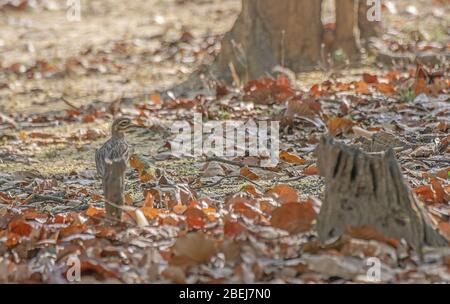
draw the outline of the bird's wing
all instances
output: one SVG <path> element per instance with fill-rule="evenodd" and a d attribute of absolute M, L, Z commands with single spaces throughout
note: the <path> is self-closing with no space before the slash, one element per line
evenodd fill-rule
<path fill-rule="evenodd" d="M 97 148 L 95 155 L 95 160 L 97 172 L 102 178 L 104 176 L 105 166 L 104 160 L 102 156 L 102 148 L 98 149 Z"/>

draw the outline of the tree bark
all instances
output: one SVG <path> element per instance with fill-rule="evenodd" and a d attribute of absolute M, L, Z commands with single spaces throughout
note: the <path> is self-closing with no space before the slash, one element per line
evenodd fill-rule
<path fill-rule="evenodd" d="M 369 21 L 368 16 L 368 12 L 369 8 L 366 0 L 358 0 L 358 26 L 360 34 L 360 39 L 362 44 L 366 44 L 370 38 L 379 36 L 381 32 L 381 22 L 377 21 Z"/>
<path fill-rule="evenodd" d="M 105 173 L 103 177 L 103 186 L 105 201 L 106 201 L 105 206 L 106 214 L 111 217 L 121 219 L 122 215 L 122 209 L 118 208 L 118 206 L 122 206 L 124 203 L 124 189 L 125 173 L 127 166 L 127 161 L 124 159 L 120 160 L 114 160 L 106 163 Z"/>
<path fill-rule="evenodd" d="M 317 65 L 320 59 L 322 36 L 321 9 L 321 1 L 315 0 L 242 0 L 242 10 L 233 27 L 224 37 L 222 41 L 221 52 L 211 66 L 202 68 L 174 90 L 174 94 L 204 88 L 205 84 L 204 79 L 208 78 L 227 83 L 234 81 L 238 85 L 271 73 L 276 66 L 286 67 L 295 72 L 313 70 Z"/>
<path fill-rule="evenodd" d="M 356 41 L 355 32 L 355 28 L 357 19 L 355 12 L 355 4 L 354 0 L 336 0 L 336 43 L 335 48 L 336 50 L 341 49 L 349 58 L 353 59 L 358 57 L 359 51 Z"/>
<path fill-rule="evenodd" d="M 322 27 L 321 20 L 321 1 L 313 0 L 281 0 L 277 1 L 269 0 L 243 0 L 243 9 L 233 28 L 225 37 L 222 43 L 222 51 L 215 64 L 216 68 L 220 71 L 234 67 L 238 75 L 245 81 L 259 78 L 277 66 L 287 67 L 295 72 L 315 68 L 320 58 L 321 36 Z"/>
<path fill-rule="evenodd" d="M 370 25 L 363 21 L 358 22 L 358 17 L 355 0 L 336 0 L 336 30 L 324 30 L 321 19 L 322 9 L 322 0 L 242 0 L 242 10 L 233 27 L 223 38 L 221 51 L 212 66 L 203 67 L 193 74 L 184 82 L 171 90 L 176 95 L 207 89 L 209 85 L 208 80 L 238 85 L 273 73 L 275 67 L 283 67 L 295 72 L 310 71 L 315 69 L 326 54 L 341 49 L 349 59 L 354 60 L 361 58 L 355 34 L 355 27 L 359 24 L 364 27 L 363 32 L 365 36 L 369 34 Z M 366 5 L 359 7 L 360 12 L 368 9 Z M 367 13 L 361 14 L 360 18 L 367 20 Z"/>
<path fill-rule="evenodd" d="M 448 243 L 434 228 L 426 212 L 417 201 L 404 180 L 392 149 L 387 152 L 382 156 L 371 156 L 360 150 L 337 143 L 330 137 L 323 137 L 317 150 L 318 156 L 318 165 L 320 172 L 325 178 L 325 198 L 318 219 L 318 232 L 320 240 L 325 243 L 329 238 L 339 237 L 350 229 L 356 228 L 369 227 L 384 235 L 398 240 L 404 239 L 416 250 L 420 252 L 424 245 L 435 246 L 444 246 Z"/>

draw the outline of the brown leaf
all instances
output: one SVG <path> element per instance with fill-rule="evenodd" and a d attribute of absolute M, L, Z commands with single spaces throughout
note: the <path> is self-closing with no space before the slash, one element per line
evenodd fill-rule
<path fill-rule="evenodd" d="M 295 203 L 299 201 L 299 197 L 296 189 L 293 188 L 287 185 L 280 184 L 275 186 L 267 191 L 266 194 L 274 197 L 279 203 L 284 204 L 291 203 Z"/>
<path fill-rule="evenodd" d="M 99 209 L 92 206 L 89 206 L 89 207 L 85 212 L 87 216 L 92 217 L 96 217 L 104 215 L 105 213 L 103 209 Z"/>
<path fill-rule="evenodd" d="M 369 95 L 370 93 L 368 84 L 365 82 L 356 82 L 355 85 L 355 93 L 360 94 Z"/>
<path fill-rule="evenodd" d="M 375 240 L 386 243 L 390 245 L 395 248 L 397 248 L 399 243 L 396 239 L 388 237 L 379 232 L 375 229 L 371 227 L 367 226 L 362 226 L 364 227 L 358 227 L 348 228 L 346 231 L 347 234 L 355 238 L 357 238 L 365 240 Z"/>
<path fill-rule="evenodd" d="M 290 153 L 286 151 L 281 151 L 279 156 L 281 160 L 285 161 L 285 162 L 297 165 L 301 165 L 305 164 L 306 161 L 302 158 L 296 155 Z"/>
<path fill-rule="evenodd" d="M 310 176 L 314 175 L 318 175 L 319 173 L 318 167 L 316 165 L 312 165 L 308 167 L 309 168 L 304 169 L 302 173 L 305 175 L 309 175 Z"/>
<path fill-rule="evenodd" d="M 171 262 L 175 265 L 189 265 L 201 263 L 206 263 L 217 253 L 216 245 L 213 239 L 210 238 L 202 232 L 197 232 L 193 233 L 190 233 L 185 236 L 179 237 L 176 241 L 173 250 L 174 257 Z"/>
<path fill-rule="evenodd" d="M 231 220 L 226 220 L 224 224 L 224 235 L 228 237 L 232 237 L 241 233 L 245 231 L 246 230 L 242 225 L 240 222 Z"/>
<path fill-rule="evenodd" d="M 387 94 L 392 94 L 396 92 L 396 91 L 392 85 L 381 83 L 379 83 L 375 85 L 375 87 L 380 93 Z"/>
<path fill-rule="evenodd" d="M 288 203 L 274 210 L 272 214 L 271 224 L 273 227 L 288 231 L 289 233 L 294 234 L 310 230 L 316 218 L 316 213 L 314 210 L 313 206 L 309 201 L 304 203 Z"/>
<path fill-rule="evenodd" d="M 367 73 L 364 73 L 363 76 L 363 81 L 366 83 L 371 84 L 378 83 L 378 77 L 376 75 L 372 75 Z"/>
<path fill-rule="evenodd" d="M 354 122 L 350 120 L 345 118 L 337 117 L 338 118 L 333 118 L 327 121 L 327 127 L 330 133 L 336 136 L 342 134 L 346 134 L 351 133 L 354 125 Z"/>
<path fill-rule="evenodd" d="M 240 173 L 241 175 L 246 177 L 250 179 L 251 180 L 258 180 L 259 178 L 260 177 L 249 168 L 248 167 L 244 167 L 240 169 Z"/>
<path fill-rule="evenodd" d="M 10 222 L 8 226 L 9 231 L 17 235 L 24 236 L 28 236 L 31 234 L 32 230 L 32 226 L 25 221 L 20 219 L 18 219 Z"/>
<path fill-rule="evenodd" d="M 206 215 L 203 211 L 199 209 L 194 207 L 191 207 L 186 210 L 184 214 L 186 217 L 186 222 L 188 226 L 189 229 L 202 229 L 206 223 L 208 219 Z"/>

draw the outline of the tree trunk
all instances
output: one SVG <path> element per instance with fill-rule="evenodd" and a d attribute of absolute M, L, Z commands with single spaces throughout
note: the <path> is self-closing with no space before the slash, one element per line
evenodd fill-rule
<path fill-rule="evenodd" d="M 222 50 L 215 64 L 216 70 L 221 71 L 234 68 L 243 81 L 259 78 L 277 66 L 287 67 L 294 71 L 298 71 L 315 68 L 320 58 L 321 36 L 322 25 L 321 20 L 321 2 L 316 0 L 280 0 L 276 1 L 270 0 L 243 0 L 243 9 L 233 28 L 225 37 L 222 43 Z"/>
<path fill-rule="evenodd" d="M 336 39 L 335 50 L 340 49 L 351 59 L 359 57 L 359 50 L 356 43 L 355 30 L 356 23 L 355 4 L 354 0 L 337 0 L 336 5 Z"/>
<path fill-rule="evenodd" d="M 309 71 L 315 69 L 320 61 L 324 59 L 324 52 L 333 52 L 340 49 L 352 60 L 359 58 L 359 50 L 354 32 L 358 22 L 358 17 L 355 0 L 336 0 L 336 31 L 324 31 L 321 18 L 322 8 L 322 0 L 242 0 L 242 10 L 233 27 L 223 38 L 221 52 L 211 66 L 201 68 L 189 77 L 187 81 L 170 90 L 176 95 L 207 89 L 209 85 L 206 80 L 220 81 L 229 84 L 234 82 L 236 86 L 272 73 L 275 67 L 284 67 L 294 72 Z M 360 21 L 364 28 L 364 35 L 368 35 L 369 27 L 365 22 Z M 367 11 L 367 6 L 360 8 Z M 363 17 L 367 19 L 367 12 Z"/>
<path fill-rule="evenodd" d="M 429 217 L 416 200 L 404 180 L 392 149 L 387 152 L 382 156 L 372 156 L 358 149 L 348 147 L 342 144 L 336 143 L 329 137 L 324 137 L 317 150 L 318 156 L 318 166 L 321 173 L 325 178 L 325 198 L 318 219 L 318 232 L 320 240 L 324 242 L 331 238 L 340 236 L 347 231 L 356 228 L 370 227 L 382 234 L 399 240 L 404 239 L 415 249 L 420 252 L 424 245 L 435 246 L 446 246 L 447 242 L 433 227 Z"/>
<path fill-rule="evenodd" d="M 366 0 L 359 0 L 358 7 L 358 26 L 360 33 L 360 37 L 362 44 L 366 44 L 370 38 L 379 36 L 381 31 L 381 22 L 377 21 L 369 21 L 368 16 L 368 12 L 369 8 Z"/>
<path fill-rule="evenodd" d="M 123 160 L 114 160 L 106 163 L 105 173 L 103 177 L 103 186 L 105 201 L 106 201 L 105 206 L 106 214 L 111 217 L 121 219 L 122 215 L 122 209 L 118 208 L 124 204 L 124 187 L 125 173 L 127 166 L 126 160 L 122 159 Z"/>

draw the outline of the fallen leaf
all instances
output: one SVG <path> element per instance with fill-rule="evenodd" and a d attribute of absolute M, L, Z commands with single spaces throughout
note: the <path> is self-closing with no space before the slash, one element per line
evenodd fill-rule
<path fill-rule="evenodd" d="M 299 201 L 299 197 L 296 189 L 293 188 L 287 185 L 280 184 L 275 186 L 267 191 L 266 190 L 266 195 L 269 195 L 275 198 L 279 203 L 284 204 L 291 203 L 295 203 Z"/>
<path fill-rule="evenodd" d="M 290 153 L 286 151 L 281 151 L 279 156 L 281 160 L 285 161 L 285 162 L 297 165 L 301 165 L 305 164 L 306 161 L 302 158 L 296 155 Z"/>
<path fill-rule="evenodd" d="M 175 265 L 189 265 L 209 262 L 212 257 L 216 254 L 217 250 L 214 240 L 209 237 L 202 232 L 194 232 L 178 238 L 175 242 L 173 247 L 173 251 L 174 257 L 171 262 Z"/>
<path fill-rule="evenodd" d="M 186 222 L 188 226 L 189 229 L 202 229 L 206 223 L 208 219 L 205 213 L 201 210 L 195 207 L 191 207 L 186 210 L 184 214 L 186 217 Z"/>
<path fill-rule="evenodd" d="M 336 117 L 338 118 L 333 118 L 327 121 L 327 127 L 330 133 L 336 136 L 343 134 L 346 134 L 351 133 L 354 125 L 354 122 L 348 119 L 344 118 Z"/>
<path fill-rule="evenodd" d="M 105 213 L 103 209 L 99 209 L 92 206 L 89 206 L 89 207 L 85 212 L 87 216 L 92 217 L 96 217 L 104 215 Z"/>
<path fill-rule="evenodd" d="M 309 201 L 304 203 L 289 203 L 285 204 L 278 208 L 273 211 L 272 215 L 271 224 L 273 227 L 288 231 L 291 234 L 295 234 L 307 231 L 311 229 L 314 222 L 316 218 L 316 213 L 314 210 L 313 206 Z"/>
<path fill-rule="evenodd" d="M 241 175 L 246 177 L 250 179 L 251 180 L 258 180 L 259 178 L 260 177 L 249 168 L 248 167 L 244 167 L 240 169 L 240 173 Z"/>
<path fill-rule="evenodd" d="M 363 76 L 363 81 L 368 84 L 373 84 L 378 83 L 378 77 L 376 75 L 372 75 L 367 73 L 364 73 Z"/>

